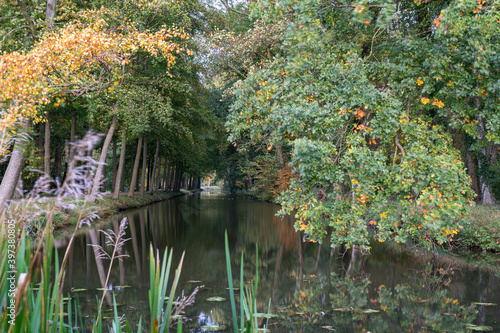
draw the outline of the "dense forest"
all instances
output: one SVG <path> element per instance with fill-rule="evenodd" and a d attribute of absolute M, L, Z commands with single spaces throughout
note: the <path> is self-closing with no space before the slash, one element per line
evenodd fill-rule
<path fill-rule="evenodd" d="M 103 192 L 139 194 L 199 187 L 203 178 L 215 175 L 229 191 L 239 191 L 282 204 L 281 214 L 294 214 L 297 227 L 312 241 L 321 241 L 329 234 L 334 244 L 367 246 L 369 230 L 376 230 L 378 240 L 445 242 L 460 230 L 472 202 L 491 206 L 500 195 L 500 165 L 497 158 L 500 139 L 500 3 L 495 0 L 425 1 L 269 0 L 250 1 L 159 1 L 1 0 L 0 5 L 0 102 L 1 122 L 0 207 L 20 196 L 46 194 L 87 195 L 91 203 Z M 62 180 L 78 171 L 79 178 L 70 186 L 62 186 Z"/>

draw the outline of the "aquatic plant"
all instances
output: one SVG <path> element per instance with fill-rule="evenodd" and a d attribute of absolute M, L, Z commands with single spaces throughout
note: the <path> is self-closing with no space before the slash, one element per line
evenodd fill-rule
<path fill-rule="evenodd" d="M 256 333 L 262 331 L 259 327 L 259 318 L 266 318 L 266 322 L 264 325 L 263 330 L 267 332 L 268 322 L 269 318 L 275 316 L 270 313 L 270 299 L 267 313 L 258 313 L 257 304 L 256 300 L 259 274 L 258 267 L 258 245 L 256 245 L 256 258 L 255 265 L 256 269 L 253 286 L 244 286 L 244 264 L 243 252 L 241 256 L 240 277 L 240 312 L 239 316 L 240 320 L 240 324 L 238 327 L 238 315 L 236 309 L 236 304 L 233 285 L 233 281 L 229 250 L 227 230 L 225 231 L 225 245 L 226 263 L 228 284 L 230 296 L 234 333 L 244 332 L 245 333 Z"/>

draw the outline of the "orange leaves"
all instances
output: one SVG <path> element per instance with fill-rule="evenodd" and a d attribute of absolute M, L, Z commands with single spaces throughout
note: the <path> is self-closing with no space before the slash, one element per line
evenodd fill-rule
<path fill-rule="evenodd" d="M 419 84 L 419 86 L 422 85 L 424 83 L 421 78 L 422 77 L 419 77 L 416 82 L 418 86 Z"/>
<path fill-rule="evenodd" d="M 354 112 L 354 114 L 356 118 L 356 120 L 358 120 L 365 116 L 366 114 L 366 112 L 362 110 L 364 109 L 358 108 L 356 108 Z"/>
<path fill-rule="evenodd" d="M 422 97 L 421 100 L 422 104 L 424 104 L 424 105 L 429 103 L 430 101 L 430 99 L 428 98 Z"/>
<path fill-rule="evenodd" d="M 439 108 L 443 108 L 444 106 L 444 102 L 437 100 L 439 99 L 434 99 L 433 103 L 431 104 L 438 107 Z"/>
<path fill-rule="evenodd" d="M 433 25 L 434 24 L 436 28 L 439 28 L 441 19 L 444 17 L 443 14 L 441 14 L 433 21 Z"/>
<path fill-rule="evenodd" d="M 191 55 L 191 51 L 172 41 L 173 38 L 186 39 L 190 37 L 180 28 L 162 29 L 154 33 L 138 31 L 132 24 L 125 22 L 117 28 L 110 30 L 104 17 L 106 13 L 102 11 L 82 12 L 83 21 L 88 20 L 85 25 L 79 22 L 69 24 L 57 32 L 44 36 L 29 53 L 12 52 L 0 55 L 0 107 L 8 111 L 0 123 L 0 131 L 10 128 L 17 118 L 32 118 L 37 122 L 40 105 L 48 104 L 53 95 L 62 94 L 77 96 L 93 91 L 113 91 L 109 87 L 118 85 L 123 67 L 130 63 L 134 53 L 141 49 L 156 57 L 161 56 L 166 59 L 168 69 L 174 64 L 177 57 L 173 55 L 183 51 Z"/>

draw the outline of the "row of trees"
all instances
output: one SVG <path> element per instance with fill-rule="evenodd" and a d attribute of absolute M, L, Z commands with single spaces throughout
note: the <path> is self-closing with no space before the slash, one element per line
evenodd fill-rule
<path fill-rule="evenodd" d="M 250 190 L 265 197 L 278 195 L 283 214 L 294 214 L 297 219 L 296 228 L 304 231 L 310 241 L 322 241 L 328 234 L 334 245 L 341 244 L 368 246 L 369 230 L 376 230 L 378 240 L 446 242 L 461 229 L 473 198 L 486 205 L 495 203 L 495 196 L 500 194 L 498 153 L 500 116 L 499 63 L 500 12 L 498 1 L 396 1 L 304 0 L 263 0 L 239 4 L 240 19 L 234 28 L 214 32 L 208 42 L 208 49 L 215 49 L 212 75 L 214 88 L 225 91 L 224 119 L 232 144 L 228 149 L 224 171 L 229 185 Z"/>
<path fill-rule="evenodd" d="M 0 2 L 1 17 L 0 28 L 2 53 L 0 60 L 1 155 L 6 163 L 1 164 L 0 207 L 4 207 L 18 189 L 31 190 L 42 174 L 50 175 L 56 179 L 64 179 L 82 160 L 75 159 L 76 140 L 84 138 L 88 131 L 107 133 L 102 143 L 95 150 L 87 150 L 85 154 L 98 160 L 91 181 L 81 188 L 93 202 L 100 190 L 110 189 L 115 197 L 127 187 L 130 197 L 137 188 L 141 193 L 161 189 L 178 190 L 180 186 L 197 187 L 201 176 L 213 169 L 214 155 L 220 140 L 221 124 L 207 106 L 208 95 L 200 80 L 201 66 L 192 53 L 198 50 L 193 38 L 205 24 L 202 13 L 209 11 L 197 1 L 173 2 L 156 2 L 134 1 L 111 3 L 96 1 L 53 1 L 22 0 Z"/>

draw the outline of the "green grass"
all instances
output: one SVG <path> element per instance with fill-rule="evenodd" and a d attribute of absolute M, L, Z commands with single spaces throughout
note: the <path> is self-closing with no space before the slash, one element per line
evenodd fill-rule
<path fill-rule="evenodd" d="M 456 237 L 456 241 L 463 245 L 473 248 L 498 252 L 500 249 L 500 207 L 496 206 L 483 206 L 477 205 L 471 208 L 468 218 L 469 221 L 459 233 Z"/>

